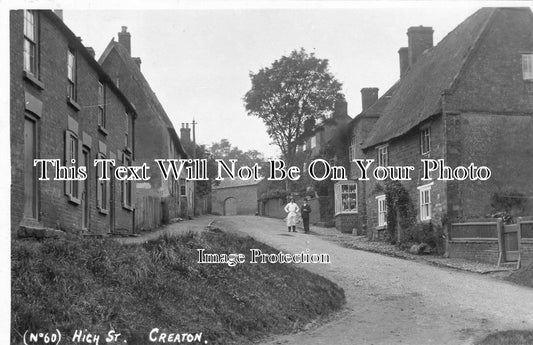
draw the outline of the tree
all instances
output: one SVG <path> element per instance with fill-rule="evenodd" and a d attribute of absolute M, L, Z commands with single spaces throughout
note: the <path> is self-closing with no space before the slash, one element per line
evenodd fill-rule
<path fill-rule="evenodd" d="M 335 99 L 340 94 L 341 85 L 328 70 L 328 59 L 317 59 L 313 53 L 307 54 L 303 48 L 298 51 L 294 51 L 288 56 L 283 56 L 269 67 L 260 69 L 257 73 L 250 73 L 252 87 L 243 98 L 248 115 L 260 117 L 267 127 L 267 132 L 274 142 L 280 149 L 287 164 L 291 164 L 295 155 L 296 149 L 295 142 L 303 132 L 304 122 L 309 119 L 313 119 L 317 122 L 330 116 L 334 110 Z"/>
<path fill-rule="evenodd" d="M 224 159 L 226 162 L 230 159 L 237 159 L 236 166 L 237 168 L 243 166 L 252 166 L 257 163 L 259 164 L 264 175 L 268 165 L 262 153 L 256 150 L 243 151 L 236 146 L 232 146 L 228 139 L 221 139 L 221 141 L 212 144 L 209 150 L 213 159 Z"/>

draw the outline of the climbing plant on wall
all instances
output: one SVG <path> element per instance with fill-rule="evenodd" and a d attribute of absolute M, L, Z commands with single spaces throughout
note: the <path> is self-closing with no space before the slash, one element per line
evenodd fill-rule
<path fill-rule="evenodd" d="M 416 223 L 416 211 L 409 195 L 405 187 L 398 181 L 385 181 L 385 191 L 387 210 L 387 229 L 389 236 L 390 243 L 402 242 L 405 238 L 402 238 L 402 230 L 408 229 Z"/>

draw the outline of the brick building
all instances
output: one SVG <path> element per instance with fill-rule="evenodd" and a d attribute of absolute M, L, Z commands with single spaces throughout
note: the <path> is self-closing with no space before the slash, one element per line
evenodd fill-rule
<path fill-rule="evenodd" d="M 339 95 L 335 103 L 335 109 L 331 116 L 321 121 L 319 124 L 315 124 L 314 119 L 307 120 L 304 124 L 304 130 L 301 136 L 295 141 L 297 145 L 297 155 L 303 156 L 308 160 L 324 154 L 325 148 L 326 150 L 328 143 L 337 136 L 338 130 L 349 123 L 353 119 L 348 115 L 347 108 L 347 103 L 342 95 Z M 335 154 L 331 154 L 332 158 Z"/>
<path fill-rule="evenodd" d="M 127 31 L 127 27 L 122 27 L 122 31 L 118 33 L 118 42 L 113 38 L 108 45 L 102 55 L 98 60 L 102 67 L 111 77 L 119 88 L 134 104 L 137 110 L 138 116 L 136 123 L 138 136 L 136 138 L 136 144 L 137 148 L 136 157 L 140 164 L 147 163 L 152 173 L 149 181 L 137 184 L 137 198 L 136 229 L 153 229 L 165 223 L 171 218 L 193 216 L 193 192 L 192 183 L 182 178 L 178 180 L 170 179 L 164 180 L 154 159 L 174 159 L 187 158 L 187 154 L 184 150 L 172 123 L 141 71 L 141 58 L 131 56 L 131 34 Z"/>
<path fill-rule="evenodd" d="M 297 147 L 295 161 L 296 165 L 302 166 L 302 170 L 306 170 L 307 165 L 315 159 L 323 159 L 327 161 L 332 165 L 344 164 L 347 158 L 344 154 L 344 147 L 349 133 L 346 129 L 352 120 L 348 113 L 348 107 L 343 95 L 338 95 L 335 103 L 335 107 L 331 117 L 324 119 L 316 125 L 313 118 L 304 122 L 304 131 L 300 137 L 296 141 Z M 334 217 L 334 192 L 333 183 L 328 180 L 318 182 L 305 174 L 299 183 L 297 181 L 297 187 L 301 192 L 304 188 L 308 197 L 317 197 L 318 200 L 311 202 L 316 205 L 313 216 L 318 218 L 317 221 L 320 225 L 330 226 Z M 310 188 L 317 193 L 308 193 Z M 321 167 L 316 169 L 321 172 Z"/>
<path fill-rule="evenodd" d="M 348 181 L 340 181 L 335 184 L 335 224 L 337 229 L 346 232 L 361 235 L 366 233 L 365 181 L 360 181 L 361 174 L 352 159 L 364 157 L 362 146 L 367 136 L 381 115 L 384 109 L 391 97 L 392 93 L 397 89 L 398 82 L 381 97 L 378 99 L 379 89 L 370 87 L 361 89 L 362 101 L 362 112 L 355 117 L 349 124 L 350 136 L 350 142 L 348 148 Z"/>
<path fill-rule="evenodd" d="M 435 224 L 485 216 L 498 210 L 493 203 L 495 198 L 513 195 L 522 201 L 519 215 L 532 215 L 533 206 L 529 199 L 533 194 L 533 139 L 533 29 L 533 16 L 529 8 L 483 8 L 468 18 L 433 47 L 432 27 L 413 27 L 408 30 L 408 47 L 400 49 L 400 80 L 372 106 L 353 121 L 353 140 L 350 154 L 352 158 L 375 159 L 373 166 L 414 166 L 410 180 L 401 182 L 409 194 L 418 222 Z M 371 177 L 369 181 L 350 181 L 345 185 L 354 184 L 358 202 L 352 215 L 339 213 L 337 217 L 337 226 L 344 231 L 366 232 L 369 236 L 377 237 L 386 226 L 387 213 L 383 183 Z M 422 159 L 443 159 L 446 166 L 454 167 L 474 165 L 490 167 L 492 175 L 488 181 L 454 180 L 437 180 L 434 172 L 429 180 L 422 180 Z M 372 121 L 367 121 L 364 116 L 374 107 L 378 108 Z M 359 170 L 352 163 L 350 176 L 355 179 Z M 343 200 L 341 191 L 336 199 Z"/>
<path fill-rule="evenodd" d="M 261 180 L 244 180 L 238 179 L 232 180 L 226 179 L 221 181 L 219 185 L 213 188 L 211 198 L 213 214 L 228 215 L 255 215 L 258 211 L 258 186 Z"/>
<path fill-rule="evenodd" d="M 10 99 L 11 179 L 11 232 L 23 236 L 39 236 L 55 234 L 54 229 L 73 233 L 102 234 L 117 232 L 132 232 L 134 227 L 135 188 L 133 182 L 122 182 L 112 178 L 108 181 L 98 180 L 101 173 L 93 165 L 93 160 L 99 158 L 115 159 L 117 165 L 126 166 L 135 164 L 135 119 L 137 115 L 134 107 L 95 60 L 93 50 L 83 46 L 80 39 L 63 23 L 60 12 L 30 10 L 10 12 Z M 63 166 L 87 166 L 87 178 L 79 181 L 38 180 L 37 168 L 33 167 L 33 159 L 58 159 Z M 51 166 L 47 172 L 53 179 L 55 171 Z"/>

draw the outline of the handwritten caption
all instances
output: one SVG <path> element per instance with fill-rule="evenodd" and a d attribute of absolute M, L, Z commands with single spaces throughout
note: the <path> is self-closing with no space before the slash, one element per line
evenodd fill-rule
<path fill-rule="evenodd" d="M 105 343 L 119 344 L 128 344 L 127 339 L 114 330 L 110 330 L 105 336 L 85 330 L 76 330 L 68 337 L 63 336 L 59 329 L 47 332 L 33 332 L 26 330 L 23 336 L 23 341 L 24 345 L 51 344 L 55 345 L 62 344 L 74 345 L 85 344 L 92 344 L 97 345 Z M 208 344 L 208 341 L 203 339 L 203 333 L 193 333 L 163 332 L 158 328 L 154 328 L 146 334 L 146 339 L 151 343 L 157 344 L 174 343 Z"/>

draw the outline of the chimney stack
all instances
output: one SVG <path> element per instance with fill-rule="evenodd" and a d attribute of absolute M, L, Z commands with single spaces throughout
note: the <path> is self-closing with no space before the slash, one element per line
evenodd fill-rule
<path fill-rule="evenodd" d="M 417 26 L 419 27 L 410 27 L 407 32 L 408 37 L 409 57 L 409 66 L 412 66 L 423 52 L 428 49 L 433 47 L 433 31 L 432 27 Z"/>
<path fill-rule="evenodd" d="M 181 123 L 182 126 L 180 130 L 180 135 L 181 143 L 185 146 L 189 145 L 191 142 L 191 138 L 190 134 L 191 130 L 188 123 Z"/>
<path fill-rule="evenodd" d="M 400 78 L 402 78 L 405 74 L 406 73 L 408 68 L 409 68 L 409 49 L 406 47 L 401 47 L 398 52 L 399 56 L 400 68 Z"/>
<path fill-rule="evenodd" d="M 335 101 L 334 111 L 333 116 L 336 117 L 343 116 L 347 115 L 347 103 L 343 95 L 338 95 Z"/>
<path fill-rule="evenodd" d="M 63 20 L 63 10 L 58 9 L 53 11 L 56 15 L 58 17 L 62 20 Z"/>
<path fill-rule="evenodd" d="M 127 28 L 126 26 L 122 26 L 121 28 L 121 32 L 118 33 L 118 40 L 121 45 L 125 48 L 130 56 L 131 56 L 131 36 L 129 32 L 127 32 Z"/>
<path fill-rule="evenodd" d="M 312 132 L 315 126 L 315 119 L 313 118 L 309 118 L 304 121 L 304 133 L 308 133 Z"/>
<path fill-rule="evenodd" d="M 91 47 L 86 47 L 86 49 L 93 58 L 95 58 L 95 50 Z"/>
<path fill-rule="evenodd" d="M 379 89 L 377 88 L 373 88 L 369 87 L 367 88 L 363 88 L 361 89 L 362 99 L 362 111 L 366 110 L 375 103 L 378 99 L 378 93 Z"/>
<path fill-rule="evenodd" d="M 139 69 L 140 71 L 142 61 L 140 57 L 134 57 L 132 58 L 135 63 Z"/>

